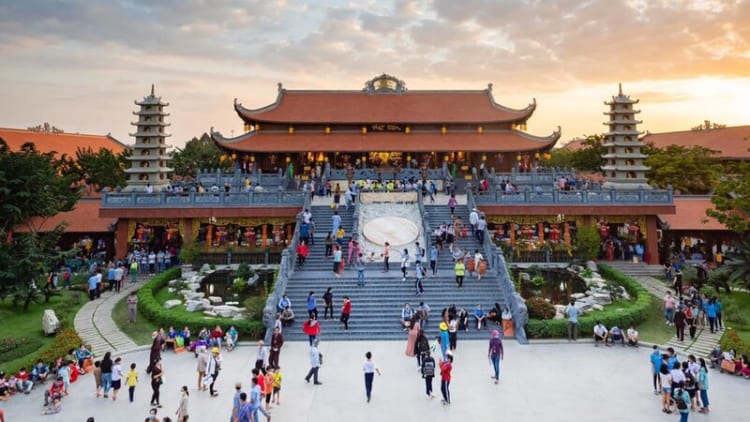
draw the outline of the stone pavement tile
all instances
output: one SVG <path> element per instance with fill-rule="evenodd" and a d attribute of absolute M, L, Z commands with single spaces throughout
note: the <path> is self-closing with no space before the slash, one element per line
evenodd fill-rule
<path fill-rule="evenodd" d="M 451 386 L 453 405 L 440 405 L 439 378 L 433 384 L 437 398 L 430 400 L 424 396 L 424 383 L 417 373 L 416 360 L 404 355 L 405 341 L 321 343 L 321 352 L 326 356 L 320 372 L 321 387 L 305 383 L 303 379 L 309 367 L 307 342 L 288 342 L 282 351 L 281 362 L 283 376 L 281 405 L 272 409 L 273 421 L 380 421 L 384 420 L 475 421 L 496 420 L 522 422 L 543 421 L 570 422 L 629 421 L 658 422 L 677 419 L 661 414 L 660 399 L 652 393 L 649 359 L 650 348 L 593 347 L 590 343 L 578 344 L 551 342 L 522 346 L 513 341 L 505 342 L 506 354 L 499 386 L 491 381 L 486 341 L 463 341 L 459 340 Z M 127 422 L 144 420 L 151 392 L 144 372 L 148 350 L 121 355 L 126 366 L 135 361 L 142 376 L 136 390 L 136 403 L 128 403 L 125 389 L 117 402 L 95 397 L 92 375 L 85 375 L 71 386 L 71 395 L 64 399 L 62 414 L 41 417 L 42 390 L 37 388 L 30 396 L 17 396 L 4 404 L 8 421 L 76 422 L 94 416 L 98 422 Z M 214 399 L 196 390 L 196 361 L 191 354 L 163 353 L 166 381 L 162 387 L 160 416 L 173 415 L 178 403 L 180 386 L 187 385 L 190 389 L 190 421 L 225 421 L 230 415 L 234 381 L 242 381 L 245 389 L 249 389 L 249 375 L 255 359 L 254 347 L 241 347 L 234 352 L 224 354 L 224 364 L 216 384 L 220 395 Z M 750 410 L 750 403 L 746 399 L 747 380 L 724 375 L 713 369 L 710 373 L 711 421 L 740 421 Z M 372 402 L 368 404 L 365 399 L 361 366 L 368 349 L 384 375 L 375 378 Z M 703 416 L 691 414 L 691 420 Z"/>

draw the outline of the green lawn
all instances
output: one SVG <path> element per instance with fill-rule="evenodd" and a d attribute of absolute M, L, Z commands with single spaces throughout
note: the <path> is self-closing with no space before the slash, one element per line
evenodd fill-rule
<path fill-rule="evenodd" d="M 728 295 L 722 291 L 719 296 L 724 309 L 723 318 L 725 326 L 736 330 L 740 337 L 745 343 L 750 344 L 750 293 L 746 292 L 739 292 L 735 291 Z"/>
<path fill-rule="evenodd" d="M 637 328 L 639 332 L 640 339 L 643 341 L 656 344 L 665 344 L 674 334 L 673 327 L 666 325 L 662 305 L 661 299 L 654 296 L 643 320 Z"/>
<path fill-rule="evenodd" d="M 54 309 L 62 324 L 72 327 L 75 315 L 82 305 L 86 303 L 87 298 L 82 292 L 62 290 L 59 296 L 53 296 L 48 303 L 32 303 L 26 312 L 21 305 L 14 307 L 9 299 L 0 302 L 0 339 L 7 338 L 16 338 L 23 337 L 37 340 L 41 342 L 41 346 L 33 355 L 44 352 L 54 340 L 54 336 L 45 336 L 42 330 L 42 316 L 45 309 Z M 11 373 L 16 371 L 19 365 L 29 361 L 31 356 L 27 355 L 10 361 L 0 360 L 0 369 Z M 78 300 L 74 301 L 74 296 L 78 296 Z"/>
<path fill-rule="evenodd" d="M 114 307 L 112 313 L 112 318 L 120 330 L 138 345 L 147 345 L 152 343 L 151 333 L 158 328 L 139 312 L 136 319 L 136 324 L 128 323 L 127 297 L 123 297 Z"/>

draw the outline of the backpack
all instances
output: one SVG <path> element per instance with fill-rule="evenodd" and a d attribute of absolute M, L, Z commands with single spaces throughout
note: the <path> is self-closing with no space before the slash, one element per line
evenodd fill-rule
<path fill-rule="evenodd" d="M 678 410 L 684 410 L 688 408 L 688 406 L 682 396 L 684 392 L 685 391 L 681 389 L 676 392 L 674 399 L 676 406 Z"/>
<path fill-rule="evenodd" d="M 685 314 L 686 318 L 690 319 L 694 318 L 693 317 L 692 311 L 690 307 L 689 306 L 686 310 Z"/>
<path fill-rule="evenodd" d="M 435 363 L 434 359 L 424 359 L 423 361 L 422 372 L 423 378 L 432 377 L 435 375 Z"/>

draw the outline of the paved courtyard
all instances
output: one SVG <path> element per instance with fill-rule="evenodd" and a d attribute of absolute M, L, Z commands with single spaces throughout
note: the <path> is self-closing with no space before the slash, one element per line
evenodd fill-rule
<path fill-rule="evenodd" d="M 452 406 L 442 406 L 439 397 L 439 379 L 435 381 L 436 399 L 430 400 L 424 396 L 424 384 L 418 373 L 415 359 L 404 356 L 405 342 L 321 342 L 320 349 L 325 357 L 320 373 L 321 387 L 305 383 L 303 378 L 308 369 L 307 343 L 287 343 L 282 351 L 281 362 L 283 376 L 281 405 L 272 409 L 273 421 L 346 421 L 419 420 L 442 421 L 460 420 L 549 421 L 668 421 L 678 419 L 673 415 L 667 416 L 660 412 L 660 399 L 653 395 L 648 364 L 649 348 L 594 348 L 591 343 L 545 342 L 522 346 L 513 341 L 506 342 L 506 358 L 500 384 L 495 386 L 490 378 L 490 366 L 486 356 L 486 341 L 462 342 L 459 337 L 459 347 L 455 354 Z M 84 422 L 88 416 L 94 416 L 97 422 L 131 422 L 144 420 L 149 409 L 150 387 L 143 372 L 148 356 L 147 350 L 122 354 L 124 364 L 137 363 L 141 372 L 134 403 L 128 403 L 126 390 L 122 390 L 117 402 L 95 397 L 92 375 L 85 375 L 71 387 L 71 395 L 64 399 L 62 414 L 41 417 L 42 390 L 38 388 L 29 396 L 17 396 L 4 404 L 7 421 Z M 162 388 L 160 416 L 173 416 L 178 404 L 180 386 L 191 387 L 190 408 L 191 422 L 226 421 L 230 416 L 234 382 L 241 381 L 249 388 L 250 371 L 255 359 L 255 347 L 242 347 L 231 353 L 226 353 L 222 371 L 218 380 L 219 397 L 214 398 L 196 391 L 196 362 L 191 354 L 164 353 L 165 383 Z M 735 421 L 750 413 L 750 403 L 746 399 L 750 386 L 750 381 L 722 374 L 712 369 L 710 381 L 711 416 L 692 414 L 691 420 Z M 366 404 L 361 364 L 368 349 L 384 375 L 375 378 L 372 402 Z"/>

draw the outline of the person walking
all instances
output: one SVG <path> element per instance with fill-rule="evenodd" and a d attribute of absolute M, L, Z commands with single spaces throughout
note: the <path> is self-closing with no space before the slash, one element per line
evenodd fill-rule
<path fill-rule="evenodd" d="M 135 388 L 137 384 L 138 380 L 138 373 L 136 369 L 136 364 L 131 362 L 130 369 L 126 376 L 126 383 L 128 387 L 129 399 L 130 403 L 134 402 L 134 396 Z"/>
<path fill-rule="evenodd" d="M 442 402 L 443 405 L 450 405 L 451 401 L 450 394 L 450 385 L 452 374 L 452 369 L 453 355 L 450 353 L 449 352 L 444 360 L 439 360 L 439 365 L 441 377 L 441 392 L 443 397 Z"/>
<path fill-rule="evenodd" d="M 504 357 L 504 351 L 502 341 L 498 330 L 492 330 L 492 336 L 489 342 L 488 357 L 491 362 L 493 366 L 494 374 L 493 378 L 495 384 L 499 384 L 500 368 L 500 362 Z"/>
<path fill-rule="evenodd" d="M 415 284 L 416 295 L 419 296 L 424 294 L 424 290 L 422 281 L 425 273 L 425 271 L 420 262 L 418 261 L 415 266 L 415 271 L 416 275 Z"/>
<path fill-rule="evenodd" d="M 314 315 L 308 318 L 308 320 L 303 323 L 303 332 L 308 335 L 309 343 L 311 346 L 321 331 L 320 324 L 317 319 L 318 318 Z"/>
<path fill-rule="evenodd" d="M 357 271 L 357 285 L 360 287 L 364 287 L 365 283 L 364 273 L 366 268 L 365 263 L 363 260 L 363 254 L 360 252 L 355 258 L 354 267 Z"/>
<path fill-rule="evenodd" d="M 430 254 L 430 266 L 432 274 L 432 276 L 436 276 L 437 274 L 437 266 L 438 254 L 439 252 L 436 244 L 431 247 Z"/>
<path fill-rule="evenodd" d="M 209 391 L 211 397 L 215 397 L 218 396 L 218 392 L 214 388 L 216 380 L 219 374 L 221 362 L 220 349 L 217 347 L 213 347 L 211 350 L 211 354 L 208 359 L 208 362 L 206 368 L 206 372 L 210 378 Z M 204 380 L 204 390 L 206 389 Z"/>
<path fill-rule="evenodd" d="M 465 266 L 463 259 L 458 259 L 454 265 L 454 270 L 456 279 L 456 283 L 457 287 L 461 288 L 462 287 L 466 269 Z"/>
<path fill-rule="evenodd" d="M 351 312 L 352 306 L 349 296 L 344 296 L 343 304 L 342 304 L 340 320 L 344 325 L 344 331 L 348 333 L 348 324 Z"/>
<path fill-rule="evenodd" d="M 578 331 L 579 326 L 578 323 L 578 319 L 580 311 L 575 305 L 575 301 L 571 300 L 570 304 L 566 308 L 565 312 L 568 317 L 567 332 L 568 330 L 568 341 L 577 341 Z"/>
<path fill-rule="evenodd" d="M 206 369 L 208 362 L 208 356 L 206 348 L 202 347 L 199 355 L 197 355 L 197 362 L 198 384 L 198 391 L 205 391 L 205 385 L 203 384 L 203 380 L 206 375 Z"/>
<path fill-rule="evenodd" d="M 700 369 L 698 375 L 698 388 L 700 392 L 700 407 L 699 412 L 705 414 L 709 413 L 709 406 L 708 391 L 709 387 L 708 370 L 706 363 L 704 358 L 699 358 Z"/>
<path fill-rule="evenodd" d="M 189 417 L 188 412 L 189 393 L 187 385 L 183 385 L 181 389 L 181 395 L 179 403 L 178 408 L 175 413 L 176 415 L 177 422 L 187 422 Z"/>
<path fill-rule="evenodd" d="M 428 398 L 434 398 L 432 382 L 435 374 L 436 364 L 434 359 L 429 352 L 429 347 L 426 353 L 422 359 L 421 371 L 422 377 L 425 382 L 425 392 Z"/>
<path fill-rule="evenodd" d="M 322 364 L 321 360 L 322 354 L 318 350 L 319 340 L 315 339 L 311 345 L 309 351 L 309 355 L 311 367 L 308 373 L 305 378 L 305 381 L 309 383 L 311 378 L 313 378 L 314 385 L 323 385 L 318 379 L 319 373 L 319 369 Z"/>
<path fill-rule="evenodd" d="M 103 387 L 103 397 L 108 399 L 109 392 L 112 386 L 112 372 L 114 363 L 111 358 L 111 352 L 106 352 L 103 358 L 100 363 L 101 374 Z"/>
<path fill-rule="evenodd" d="M 276 327 L 272 336 L 271 341 L 270 351 L 268 359 L 268 363 L 272 366 L 277 369 L 279 368 L 279 364 L 280 350 L 284 343 L 284 339 L 280 328 Z"/>
<path fill-rule="evenodd" d="M 318 313 L 316 305 L 316 300 L 315 296 L 314 291 L 310 291 L 307 298 L 307 308 L 308 314 L 311 318 L 314 315 L 317 320 L 318 314 Z"/>
<path fill-rule="evenodd" d="M 686 324 L 686 317 L 681 305 L 678 305 L 675 312 L 673 321 L 676 331 L 676 336 L 679 341 L 682 342 L 684 341 L 684 336 Z"/>
<path fill-rule="evenodd" d="M 268 350 L 265 346 L 262 339 L 258 341 L 258 350 L 256 355 L 256 359 L 254 367 L 259 370 L 265 367 L 265 363 L 267 359 L 268 355 Z"/>
<path fill-rule="evenodd" d="M 380 376 L 382 375 L 379 369 L 376 364 L 372 359 L 372 354 L 369 350 L 365 355 L 366 359 L 362 366 L 364 373 L 365 389 L 367 401 L 369 403 L 371 399 L 372 388 L 375 372 Z"/>
<path fill-rule="evenodd" d="M 658 345 L 653 345 L 653 351 L 650 355 L 650 359 L 652 375 L 652 381 L 655 395 L 659 395 L 661 388 L 661 383 L 660 370 L 662 363 L 662 354 L 659 350 Z"/>
<path fill-rule="evenodd" d="M 151 364 L 151 381 L 152 395 L 150 405 L 158 408 L 162 407 L 160 403 L 160 389 L 162 382 L 162 378 L 164 373 L 160 359 Z"/>
<path fill-rule="evenodd" d="M 117 357 L 114 361 L 114 365 L 113 365 L 111 374 L 112 396 L 113 401 L 116 401 L 118 393 L 121 387 L 122 377 L 123 377 L 121 363 L 121 358 Z"/>
<path fill-rule="evenodd" d="M 400 266 L 402 274 L 402 281 L 406 281 L 407 273 L 407 272 L 409 265 L 410 258 L 407 249 L 404 249 L 402 254 L 401 255 L 401 262 Z"/>
<path fill-rule="evenodd" d="M 324 319 L 328 320 L 328 315 L 330 310 L 330 319 L 333 319 L 333 300 L 332 287 L 328 287 L 326 291 L 323 295 L 324 307 Z"/>
<path fill-rule="evenodd" d="M 343 256 L 342 251 L 340 245 L 334 245 L 333 260 L 333 265 L 332 269 L 335 276 L 337 277 L 341 277 L 340 273 L 341 269 L 341 266 L 343 262 Z"/>

